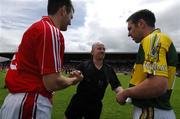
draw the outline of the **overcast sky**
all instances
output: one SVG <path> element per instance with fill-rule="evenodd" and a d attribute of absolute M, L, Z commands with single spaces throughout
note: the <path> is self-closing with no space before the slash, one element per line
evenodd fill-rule
<path fill-rule="evenodd" d="M 96 41 L 100 41 L 104 43 L 106 47 L 106 51 L 111 52 L 137 52 L 138 44 L 134 43 L 127 35 L 128 34 L 126 21 L 127 17 L 136 11 L 142 9 L 148 9 L 154 12 L 157 20 L 156 27 L 161 28 L 161 31 L 169 35 L 172 39 L 175 45 L 178 52 L 180 52 L 180 0 L 117 0 L 72 0 L 75 8 L 74 20 L 73 18 L 72 22 L 72 26 L 68 27 L 68 31 L 63 32 L 65 39 L 65 52 L 89 52 L 91 48 L 92 43 Z M 33 23 L 41 18 L 42 16 L 47 15 L 47 0 L 1 0 L 0 9 L 0 52 L 13 52 L 17 50 L 23 34 L 26 29 Z"/>

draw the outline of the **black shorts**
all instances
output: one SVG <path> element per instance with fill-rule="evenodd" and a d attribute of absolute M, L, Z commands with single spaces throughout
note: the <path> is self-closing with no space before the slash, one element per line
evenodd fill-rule
<path fill-rule="evenodd" d="M 90 101 L 83 98 L 85 97 L 79 97 L 81 96 L 74 95 L 71 100 L 71 101 L 68 106 L 65 112 L 65 117 L 66 115 L 67 119 L 82 119 L 83 116 L 84 118 L 85 119 L 99 119 L 100 117 L 100 116 L 102 109 L 102 104 L 101 100 L 99 101 Z"/>

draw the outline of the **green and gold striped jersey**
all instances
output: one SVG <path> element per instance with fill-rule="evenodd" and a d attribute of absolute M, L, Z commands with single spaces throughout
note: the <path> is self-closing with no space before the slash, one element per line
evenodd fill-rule
<path fill-rule="evenodd" d="M 178 60 L 178 58 L 176 50 L 170 38 L 166 35 L 160 32 L 160 29 L 157 29 L 147 36 L 141 41 L 136 59 L 136 62 L 133 69 L 132 73 L 132 77 L 130 81 L 130 87 L 133 86 L 137 85 L 143 81 L 148 79 L 147 78 L 148 74 L 155 75 L 164 76 L 168 78 L 168 89 L 166 93 L 159 97 L 150 99 L 133 99 L 133 104 L 139 107 L 154 107 L 162 109 L 169 110 L 171 109 L 170 100 L 170 98 L 174 83 L 175 79 L 176 67 Z"/>

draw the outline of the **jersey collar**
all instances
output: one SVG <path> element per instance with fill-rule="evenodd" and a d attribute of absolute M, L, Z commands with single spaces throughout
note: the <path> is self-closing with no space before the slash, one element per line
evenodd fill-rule
<path fill-rule="evenodd" d="M 43 20 L 48 22 L 52 25 L 55 26 L 54 22 L 52 20 L 49 16 L 43 16 L 42 18 Z"/>
<path fill-rule="evenodd" d="M 141 45 L 143 43 L 144 39 L 145 39 L 151 35 L 151 34 L 156 33 L 160 33 L 162 31 L 158 28 L 155 29 L 148 35 L 141 40 Z"/>

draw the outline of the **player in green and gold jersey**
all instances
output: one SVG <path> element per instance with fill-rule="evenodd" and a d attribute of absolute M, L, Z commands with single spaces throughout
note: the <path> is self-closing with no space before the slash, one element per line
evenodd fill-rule
<path fill-rule="evenodd" d="M 175 79 L 176 67 L 177 61 L 178 61 L 177 57 L 177 53 L 172 41 L 167 35 L 163 33 L 158 29 L 155 28 L 155 21 L 156 21 L 154 13 L 146 9 L 135 12 L 127 19 L 129 35 L 135 42 L 140 44 L 135 64 L 132 73 L 132 77 L 130 81 L 130 87 L 126 89 L 121 93 L 117 95 L 117 100 L 120 104 L 124 104 L 127 97 L 130 97 L 134 106 L 133 113 L 133 119 L 176 119 L 175 115 L 170 103 L 170 99 Z"/>

